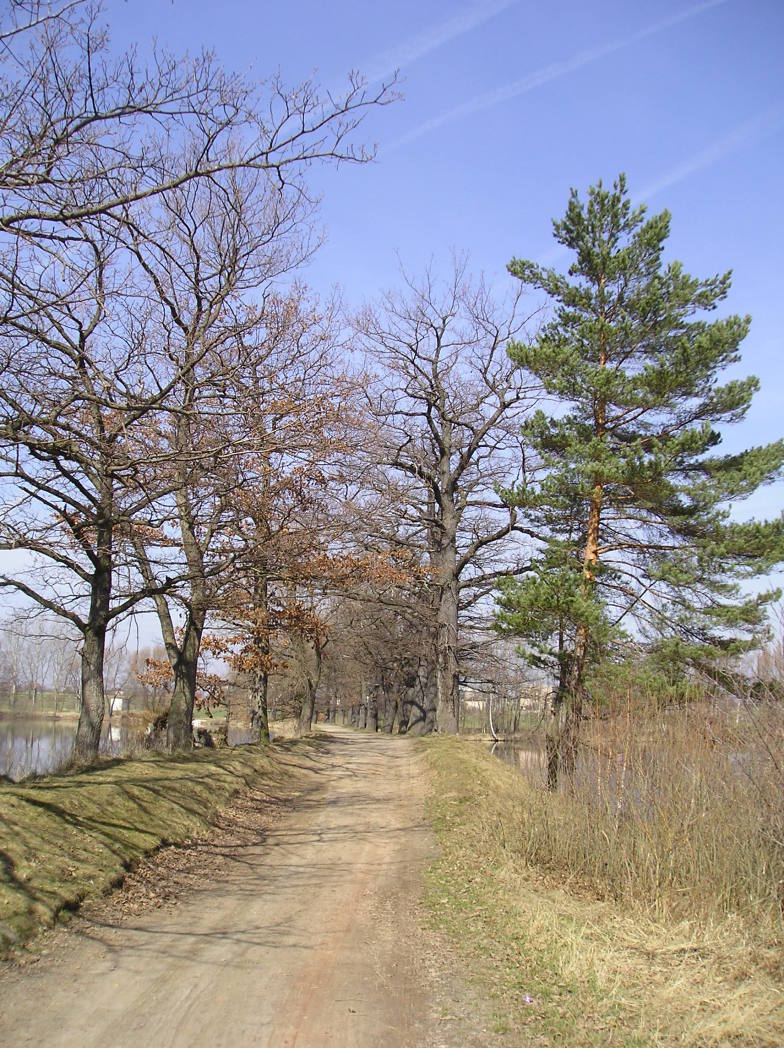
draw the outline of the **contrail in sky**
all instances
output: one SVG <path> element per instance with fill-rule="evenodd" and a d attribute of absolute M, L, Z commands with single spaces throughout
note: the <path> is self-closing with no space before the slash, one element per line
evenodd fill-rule
<path fill-rule="evenodd" d="M 417 126 L 386 147 L 383 152 L 405 145 L 448 123 L 487 109 L 524 94 L 619 51 L 715 8 L 726 4 L 730 0 L 705 0 L 622 39 L 614 40 L 591 49 L 584 50 L 563 61 L 554 63 L 501 87 L 477 96 Z"/>
<path fill-rule="evenodd" d="M 667 189 L 685 180 L 700 171 L 712 166 L 733 153 L 774 136 L 784 128 L 784 100 L 780 100 L 756 116 L 741 123 L 656 179 L 649 183 L 638 192 L 634 192 L 634 199 L 640 203 L 646 203 Z M 563 245 L 555 245 L 538 257 L 538 263 L 546 268 L 552 266 L 569 252 Z"/>
<path fill-rule="evenodd" d="M 362 67 L 363 72 L 370 83 L 388 78 L 395 70 L 406 66 L 436 50 L 451 40 L 473 30 L 501 12 L 517 4 L 520 0 L 489 0 L 483 3 L 475 1 L 444 21 L 428 28 L 421 33 L 376 56 L 371 62 L 369 67 Z"/>
<path fill-rule="evenodd" d="M 780 101 L 754 118 L 747 120 L 713 142 L 645 187 L 635 195 L 640 201 L 644 202 L 699 171 L 711 166 L 726 156 L 742 148 L 775 135 L 784 125 L 784 102 Z"/>

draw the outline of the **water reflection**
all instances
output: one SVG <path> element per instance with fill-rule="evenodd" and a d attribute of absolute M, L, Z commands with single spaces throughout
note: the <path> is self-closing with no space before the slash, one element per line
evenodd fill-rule
<path fill-rule="evenodd" d="M 0 775 L 18 781 L 31 775 L 45 774 L 56 771 L 68 763 L 73 753 L 77 723 L 76 719 L 39 719 L 16 717 L 0 721 Z M 130 752 L 140 743 L 140 726 L 129 717 L 115 717 L 104 729 L 100 747 L 100 752 L 117 755 Z"/>
<path fill-rule="evenodd" d="M 644 785 L 653 782 L 656 776 L 656 762 L 650 753 L 641 762 L 639 758 L 634 766 L 623 751 L 599 753 L 592 746 L 584 745 L 579 749 L 572 787 L 577 796 L 594 801 L 599 800 L 610 810 L 617 814 L 631 805 L 643 805 Z M 523 741 L 494 743 L 491 749 L 492 754 L 527 777 L 533 784 L 543 786 L 547 780 L 547 765 L 544 738 L 540 736 Z"/>
<path fill-rule="evenodd" d="M 497 742 L 492 744 L 491 753 L 496 757 L 536 782 L 544 781 L 546 766 L 546 759 L 542 740 L 536 737 L 522 742 Z"/>

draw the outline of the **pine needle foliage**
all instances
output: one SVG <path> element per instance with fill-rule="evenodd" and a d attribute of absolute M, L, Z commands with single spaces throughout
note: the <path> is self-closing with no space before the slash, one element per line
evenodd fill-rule
<path fill-rule="evenodd" d="M 784 440 L 732 454 L 722 453 L 720 427 L 742 421 L 759 386 L 757 378 L 721 378 L 740 358 L 740 346 L 751 325 L 749 316 L 713 316 L 730 292 L 731 272 L 702 279 L 689 276 L 679 262 L 664 259 L 671 218 L 667 211 L 648 217 L 645 206 L 632 207 L 623 174 L 610 187 L 592 186 L 585 201 L 573 189 L 564 218 L 553 223 L 555 239 L 574 255 L 567 274 L 514 258 L 509 271 L 527 286 L 545 292 L 553 305 L 552 317 L 532 343 L 512 343 L 509 356 L 538 379 L 555 408 L 550 415 L 539 410 L 522 428 L 530 456 L 540 467 L 535 479 L 505 495 L 525 513 L 544 541 L 527 577 L 505 581 L 500 594 L 499 629 L 526 637 L 533 661 L 557 670 L 564 710 L 576 702 L 578 719 L 583 685 L 590 663 L 625 631 L 645 640 L 669 665 L 714 665 L 757 644 L 765 628 L 767 606 L 778 595 L 768 589 L 750 596 L 743 583 L 769 573 L 784 557 L 784 519 L 737 522 L 731 508 L 782 474 Z"/>

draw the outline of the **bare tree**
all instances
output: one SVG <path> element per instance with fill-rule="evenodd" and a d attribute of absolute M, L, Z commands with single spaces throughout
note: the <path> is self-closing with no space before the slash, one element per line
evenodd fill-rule
<path fill-rule="evenodd" d="M 216 348 L 198 344 L 199 333 L 215 325 L 217 308 L 224 333 L 229 330 L 227 311 L 234 309 L 235 337 L 254 309 L 237 301 L 237 289 L 252 268 L 256 287 L 269 277 L 258 268 L 260 240 L 267 238 L 267 261 L 283 250 L 300 259 L 313 245 L 296 235 L 311 207 L 303 172 L 311 160 L 365 160 L 368 155 L 351 143 L 366 107 L 390 100 L 387 86 L 370 95 L 353 79 L 342 98 L 320 98 L 312 83 L 289 90 L 277 79 L 257 87 L 223 71 L 208 54 L 180 61 L 157 49 L 146 64 L 133 51 L 114 57 L 100 19 L 100 6 L 81 0 L 52 5 L 32 1 L 13 4 L 0 18 L 0 441 L 4 476 L 2 548 L 25 549 L 37 559 L 27 572 L 6 572 L 0 581 L 70 622 L 82 635 L 82 708 L 76 742 L 77 759 L 90 760 L 97 751 L 104 706 L 103 657 L 108 626 L 146 596 L 162 597 L 167 581 L 136 580 L 129 562 L 117 590 L 118 556 L 161 488 L 148 491 L 151 413 L 178 404 L 177 440 L 187 441 L 192 414 L 193 367 Z M 212 298 L 213 314 L 197 316 L 173 295 L 166 236 L 172 236 L 173 208 L 184 206 L 180 235 L 224 245 L 217 278 L 235 299 Z M 264 203 L 258 235 L 252 246 L 237 195 L 255 182 L 251 198 Z M 195 338 L 186 354 L 171 358 L 167 339 L 178 325 L 181 336 Z M 221 200 L 222 228 L 194 211 Z M 214 294 L 216 272 L 199 273 L 204 298 Z"/>
<path fill-rule="evenodd" d="M 463 262 L 456 262 L 450 282 L 441 287 L 429 271 L 420 284 L 406 278 L 406 293 L 386 295 L 380 308 L 367 310 L 360 320 L 358 332 L 377 376 L 370 393 L 372 410 L 379 424 L 380 465 L 403 479 L 397 486 L 401 503 L 399 539 L 426 549 L 432 577 L 433 614 L 436 621 L 436 677 L 438 730 L 452 734 L 458 730 L 460 657 L 458 624 L 465 613 L 486 595 L 511 562 L 521 571 L 520 550 L 513 542 L 524 531 L 514 509 L 505 504 L 494 487 L 526 468 L 518 436 L 521 419 L 533 403 L 532 383 L 507 359 L 506 346 L 511 337 L 519 338 L 524 323 L 519 317 L 516 299 L 507 309 L 498 308 L 482 282 L 471 282 Z M 503 571 L 498 558 L 503 543 Z"/>
<path fill-rule="evenodd" d="M 321 94 L 312 82 L 289 88 L 277 76 L 259 85 L 222 69 L 209 52 L 180 59 L 155 46 L 146 62 L 134 50 L 113 54 L 99 3 L 90 0 L 56 3 L 34 0 L 14 0 L 0 17 L 0 231 L 30 238 L 55 237 L 69 224 L 101 215 L 123 221 L 127 205 L 151 200 L 195 180 L 204 181 L 229 170 L 250 169 L 270 173 L 278 184 L 306 197 L 303 168 L 314 160 L 364 161 L 373 154 L 356 145 L 355 132 L 368 108 L 394 99 L 389 83 L 369 93 L 360 77 L 351 77 L 343 95 Z"/>
<path fill-rule="evenodd" d="M 167 732 L 168 745 L 177 748 L 189 745 L 200 646 L 209 611 L 214 607 L 235 552 L 223 536 L 231 514 L 231 496 L 239 479 L 231 461 L 253 453 L 254 438 L 237 424 L 244 409 L 236 398 L 235 375 L 269 352 L 263 341 L 269 326 L 264 306 L 249 302 L 245 295 L 263 288 L 301 259 L 297 202 L 282 210 L 277 190 L 270 199 L 268 183 L 256 173 L 231 172 L 210 183 L 191 183 L 170 193 L 146 224 L 129 218 L 127 227 L 133 259 L 149 283 L 149 294 L 157 303 L 148 336 L 159 344 L 164 368 L 160 384 L 170 391 L 155 416 L 149 433 L 150 456 L 144 478 L 144 489 L 154 492 L 155 528 L 134 529 L 133 538 L 141 573 L 153 597 L 174 678 Z M 180 608 L 185 617 L 179 629 L 172 610 Z"/>
<path fill-rule="evenodd" d="M 334 489 L 342 471 L 346 448 L 354 443 L 356 383 L 342 359 L 336 302 L 320 305 L 301 287 L 295 287 L 287 297 L 268 299 L 267 325 L 258 350 L 232 377 L 232 398 L 237 406 L 236 428 L 243 450 L 226 464 L 233 474 L 231 522 L 227 534 L 235 554 L 232 582 L 217 612 L 230 637 L 230 661 L 248 680 L 252 732 L 268 739 L 267 694 L 271 669 L 297 664 L 298 697 L 301 731 L 310 729 L 325 637 L 319 626 L 318 606 L 332 567 L 341 528 Z"/>
<path fill-rule="evenodd" d="M 0 549 L 25 551 L 31 556 L 22 569 L 0 575 L 0 588 L 13 589 L 71 624 L 81 636 L 82 711 L 75 744 L 78 759 L 89 759 L 97 750 L 103 713 L 103 655 L 109 623 L 129 610 L 140 597 L 134 586 L 112 586 L 118 565 L 117 529 L 147 503 L 146 496 L 130 485 L 137 467 L 128 450 L 128 433 L 161 394 L 156 384 L 149 385 L 145 350 L 136 337 L 135 302 L 114 239 L 98 221 L 90 227 L 72 226 L 63 249 L 48 242 L 41 251 L 24 242 L 15 246 L 14 257 L 0 260 L 0 287 L 6 296 L 0 339 L 0 475 L 3 479 Z"/>
<path fill-rule="evenodd" d="M 57 616 L 41 611 L 33 606 L 7 612 L 0 624 L 0 671 L 8 688 L 9 704 L 12 711 L 16 708 L 17 693 L 24 688 L 30 705 L 34 710 L 39 690 L 53 691 L 55 714 L 60 695 L 70 693 L 75 696 L 78 692 L 78 657 L 77 648 L 78 636 Z"/>

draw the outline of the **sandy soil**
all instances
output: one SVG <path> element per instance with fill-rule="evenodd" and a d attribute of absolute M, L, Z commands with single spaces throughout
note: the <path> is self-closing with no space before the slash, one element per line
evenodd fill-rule
<path fill-rule="evenodd" d="M 25 966 L 5 968 L 0 989 L 0 1044 L 119 1048 L 171 1046 L 268 1046 L 272 1048 L 435 1048 L 494 1044 L 482 1003 L 456 973 L 457 965 L 444 942 L 424 928 L 419 902 L 422 868 L 434 845 L 423 814 L 424 769 L 412 743 L 407 739 L 368 735 L 327 727 L 320 749 L 308 757 L 289 757 L 296 786 L 287 796 L 250 792 L 228 810 L 214 837 L 184 849 L 164 849 L 110 898 L 86 908 L 70 926 L 45 936 Z"/>

